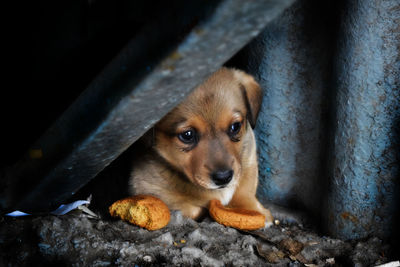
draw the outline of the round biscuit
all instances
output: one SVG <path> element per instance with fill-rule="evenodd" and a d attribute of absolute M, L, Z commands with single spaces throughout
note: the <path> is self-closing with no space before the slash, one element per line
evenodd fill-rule
<path fill-rule="evenodd" d="M 209 208 L 209 212 L 212 218 L 217 222 L 221 224 L 226 226 L 231 227 L 242 230 L 254 230 L 265 227 L 265 221 L 266 217 L 262 214 L 256 211 L 237 208 L 231 208 L 225 207 L 221 204 L 220 200 L 214 199 L 210 201 Z"/>

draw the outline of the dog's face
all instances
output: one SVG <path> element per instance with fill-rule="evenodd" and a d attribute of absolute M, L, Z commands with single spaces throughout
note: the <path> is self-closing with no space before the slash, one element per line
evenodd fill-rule
<path fill-rule="evenodd" d="M 261 89 L 252 77 L 238 70 L 223 68 L 214 74 L 201 85 L 183 102 L 158 123 L 155 128 L 156 136 L 155 149 L 172 167 L 184 174 L 193 183 L 208 189 L 214 189 L 223 188 L 235 182 L 240 177 L 243 161 L 242 157 L 244 149 L 250 149 L 248 140 L 255 122 L 261 102 Z"/>

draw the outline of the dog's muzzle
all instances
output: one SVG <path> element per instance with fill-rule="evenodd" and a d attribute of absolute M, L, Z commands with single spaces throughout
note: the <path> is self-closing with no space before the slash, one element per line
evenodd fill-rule
<path fill-rule="evenodd" d="M 215 172 L 214 171 L 211 175 L 211 178 L 215 185 L 220 186 L 222 187 L 226 185 L 232 180 L 233 176 L 233 170 L 220 170 Z"/>

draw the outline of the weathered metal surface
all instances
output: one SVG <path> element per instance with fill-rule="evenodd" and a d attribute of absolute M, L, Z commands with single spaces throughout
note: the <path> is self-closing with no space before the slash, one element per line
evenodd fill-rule
<path fill-rule="evenodd" d="M 298 1 L 287 10 L 277 19 L 269 24 L 260 36 L 245 49 L 249 60 L 248 70 L 257 77 L 264 91 L 262 108 L 257 122 L 256 131 L 259 155 L 260 180 L 258 194 L 263 201 L 271 201 L 280 205 L 304 209 L 318 214 L 320 210 L 320 191 L 322 187 L 323 158 L 325 141 L 326 120 L 323 119 L 327 110 L 326 95 L 327 95 L 331 46 L 329 33 L 327 29 L 329 16 L 321 16 L 321 14 L 328 13 L 326 7 L 313 1 Z"/>
<path fill-rule="evenodd" d="M 189 93 L 197 85 L 218 68 L 242 47 L 254 37 L 273 19 L 294 1 L 292 0 L 275 0 L 253 1 L 227 0 L 219 2 L 213 12 L 208 12 L 203 22 L 190 31 L 180 43 L 172 42 L 169 34 L 182 34 L 170 29 L 177 25 L 167 25 L 168 20 L 161 20 L 165 25 L 151 25 L 134 39 L 127 46 L 93 82 L 77 100 L 42 137 L 32 148 L 22 161 L 9 171 L 3 182 L 0 204 L 2 211 L 13 209 L 35 212 L 52 209 L 83 186 L 110 163 Z M 164 55 L 175 46 L 174 52 Z M 178 24 L 181 28 L 186 25 Z"/>
<path fill-rule="evenodd" d="M 330 183 L 329 192 L 326 202 L 325 227 L 333 235 L 344 238 L 362 238 L 372 234 L 388 238 L 395 228 L 393 224 L 393 216 L 400 210 L 398 206 L 400 163 L 400 2 L 396 0 L 357 1 L 357 0 L 346 1 L 339 37 L 338 53 L 335 65 L 336 85 L 336 97 L 333 104 L 336 110 L 333 122 L 335 130 L 331 150 L 331 156 L 328 167 Z"/>
<path fill-rule="evenodd" d="M 242 56 L 247 62 L 247 70 L 256 76 L 264 90 L 264 98 L 256 129 L 259 154 L 260 181 L 258 196 L 264 202 L 270 202 L 312 212 L 315 224 L 321 221 L 327 233 L 346 239 L 362 238 L 371 234 L 386 238 L 393 232 L 393 217 L 399 212 L 400 136 L 400 1 L 345 1 L 341 4 L 329 4 L 311 0 L 303 0 L 295 3 L 278 18 L 269 24 L 266 28 L 244 51 Z"/>

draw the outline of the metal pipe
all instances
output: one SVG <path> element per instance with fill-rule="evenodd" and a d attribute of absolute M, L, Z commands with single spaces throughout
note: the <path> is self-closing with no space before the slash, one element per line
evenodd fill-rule
<path fill-rule="evenodd" d="M 334 125 L 334 135 L 331 141 L 331 149 L 328 168 L 329 187 L 324 210 L 325 217 L 324 224 L 329 233 L 335 236 L 347 239 L 352 238 L 362 238 L 371 234 L 386 238 L 391 235 L 393 228 L 393 217 L 398 209 L 400 154 L 400 14 L 400 2 L 396 0 L 352 0 L 346 2 L 342 18 L 335 68 L 336 82 L 334 86 L 336 90 L 336 96 L 333 102 L 335 113 L 333 121 Z"/>

